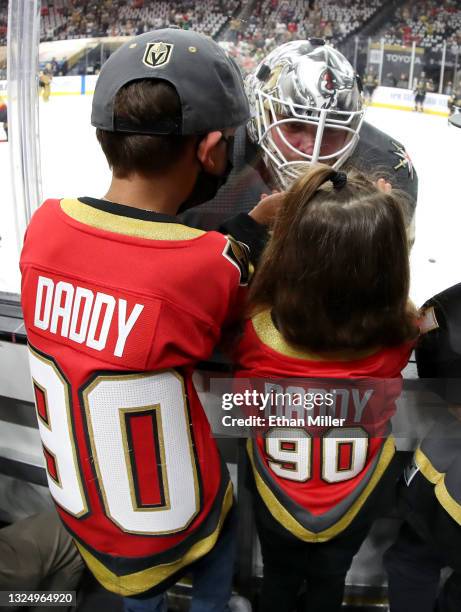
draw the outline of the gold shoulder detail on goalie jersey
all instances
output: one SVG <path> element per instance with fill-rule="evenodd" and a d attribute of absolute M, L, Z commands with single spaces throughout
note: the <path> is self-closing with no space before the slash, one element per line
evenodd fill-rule
<path fill-rule="evenodd" d="M 63 199 L 60 203 L 61 209 L 70 217 L 75 220 L 95 228 L 129 236 L 154 240 L 190 240 L 204 235 L 206 232 L 177 223 L 173 223 L 142 220 L 118 215 L 98 209 L 83 203 L 76 199 Z"/>

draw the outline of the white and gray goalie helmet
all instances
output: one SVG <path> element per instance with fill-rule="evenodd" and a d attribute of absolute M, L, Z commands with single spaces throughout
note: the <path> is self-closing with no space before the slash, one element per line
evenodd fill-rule
<path fill-rule="evenodd" d="M 320 39 L 311 38 L 283 44 L 270 53 L 246 79 L 245 86 L 250 105 L 251 118 L 248 124 L 248 133 L 251 140 L 262 148 L 265 163 L 279 187 L 286 188 L 305 170 L 307 165 L 317 162 L 327 163 L 338 169 L 352 153 L 358 141 L 360 128 L 363 120 L 362 95 L 354 69 L 343 55 Z M 315 126 L 315 140 L 311 155 L 303 152 L 288 141 L 279 126 L 287 123 L 304 123 Z M 343 130 L 346 136 L 339 149 L 323 155 L 321 149 L 325 130 Z M 295 161 L 287 159 L 273 139 L 274 129 L 280 141 L 294 153 Z"/>

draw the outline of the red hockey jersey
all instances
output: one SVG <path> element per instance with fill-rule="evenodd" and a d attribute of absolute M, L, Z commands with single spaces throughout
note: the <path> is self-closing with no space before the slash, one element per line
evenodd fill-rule
<path fill-rule="evenodd" d="M 220 329 L 238 305 L 249 270 L 242 245 L 216 232 L 205 232 L 181 225 L 177 218 L 88 198 L 76 200 L 47 200 L 35 213 L 28 228 L 21 257 L 23 314 L 30 348 L 30 365 L 50 490 L 63 521 L 75 539 L 89 568 L 106 588 L 123 595 L 134 595 L 158 585 L 213 548 L 232 503 L 232 487 L 190 377 L 196 361 L 208 358 L 220 336 Z"/>
<path fill-rule="evenodd" d="M 395 410 L 395 401 L 401 390 L 401 371 L 407 363 L 412 347 L 411 343 L 392 348 L 385 348 L 354 357 L 353 362 L 345 355 L 335 356 L 334 360 L 303 352 L 289 345 L 275 327 L 269 311 L 263 311 L 248 321 L 235 355 L 238 377 L 248 379 L 251 386 L 277 400 L 276 392 L 285 402 L 281 410 L 276 401 L 272 402 L 270 413 L 264 412 L 264 425 L 248 443 L 248 451 L 258 492 L 274 518 L 299 539 L 310 542 L 327 541 L 346 528 L 357 514 L 385 471 L 395 451 L 389 421 Z M 302 396 L 303 402 L 291 403 L 295 395 Z M 309 398 L 308 409 L 304 406 L 304 398 Z M 285 397 L 290 397 L 288 409 Z"/>

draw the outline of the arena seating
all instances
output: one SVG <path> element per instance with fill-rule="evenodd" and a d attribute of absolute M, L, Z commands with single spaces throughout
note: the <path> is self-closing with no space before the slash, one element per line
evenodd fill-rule
<path fill-rule="evenodd" d="M 216 38 L 221 30 L 240 7 L 240 0 L 186 0 L 179 2 L 136 0 L 105 0 L 101 3 L 94 0 L 42 0 L 41 40 L 52 40 L 73 38 L 135 35 L 153 29 L 164 27 L 171 24 L 205 33 Z"/>
<path fill-rule="evenodd" d="M 277 44 L 296 38 L 310 36 L 321 36 L 336 44 L 357 30 L 379 10 L 384 0 L 346 0 L 340 4 L 337 0 L 308 1 L 302 0 L 259 0 L 242 3 L 238 0 L 185 0 L 173 2 L 148 0 L 104 0 L 101 4 L 95 0 L 42 0 L 41 40 L 50 40 L 83 37 L 135 35 L 148 30 L 172 24 L 201 31 L 217 39 L 226 30 L 224 38 L 235 43 L 244 40 L 251 44 L 255 43 L 256 48 L 266 47 L 273 41 Z M 264 37 L 264 45 L 260 44 Z"/>
<path fill-rule="evenodd" d="M 247 18 L 236 19 L 231 22 L 226 39 L 230 43 L 229 51 L 236 59 L 244 73 L 250 71 L 268 51 L 280 44 L 291 40 L 313 36 L 325 38 L 330 44 L 338 45 L 348 36 L 358 31 L 383 5 L 383 0 L 346 0 L 340 4 L 337 0 L 325 0 L 314 2 L 307 2 L 303 0 L 257 0 Z"/>
<path fill-rule="evenodd" d="M 7 0 L 0 0 L 0 46 L 6 45 L 7 41 L 6 42 L 7 34 L 7 24 L 8 4 Z"/>
<path fill-rule="evenodd" d="M 40 38 L 44 41 L 78 38 L 134 35 L 173 24 L 184 28 L 197 30 L 223 42 L 230 54 L 234 56 L 244 73 L 253 69 L 272 48 L 286 41 L 313 36 L 323 37 L 333 45 L 339 46 L 352 35 L 360 33 L 364 25 L 384 8 L 385 0 L 251 0 L 42 0 Z M 408 0 L 394 12 L 391 23 L 372 36 L 383 37 L 386 43 L 409 45 L 414 41 L 420 46 L 437 51 L 446 40 L 452 53 L 461 47 L 461 0 L 445 0 L 441 6 L 437 0 Z M 6 44 L 7 10 L 8 0 L 0 0 L 0 45 Z"/>
<path fill-rule="evenodd" d="M 434 50 L 441 49 L 445 40 L 449 48 L 455 50 L 461 46 L 461 0 L 446 0 L 443 5 L 435 0 L 426 0 L 422 2 L 411 0 L 397 10 L 393 21 L 384 33 L 385 44 L 393 44 L 410 45 L 414 41 L 420 47 Z"/>

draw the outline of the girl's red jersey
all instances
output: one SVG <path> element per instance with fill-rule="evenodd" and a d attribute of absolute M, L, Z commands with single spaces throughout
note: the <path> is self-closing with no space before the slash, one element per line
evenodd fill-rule
<path fill-rule="evenodd" d="M 264 412 L 265 424 L 248 443 L 248 451 L 259 495 L 274 517 L 287 529 L 303 541 L 326 541 L 345 529 L 357 514 L 385 471 L 395 451 L 394 441 L 390 433 L 390 420 L 395 411 L 395 402 L 401 391 L 401 371 L 407 363 L 412 349 L 412 343 L 372 351 L 358 356 L 337 355 L 332 359 L 300 351 L 287 343 L 273 324 L 269 311 L 263 311 L 245 323 L 244 334 L 236 350 L 237 377 L 250 379 L 249 385 L 270 397 L 269 408 Z"/>

